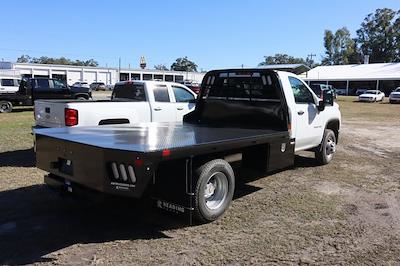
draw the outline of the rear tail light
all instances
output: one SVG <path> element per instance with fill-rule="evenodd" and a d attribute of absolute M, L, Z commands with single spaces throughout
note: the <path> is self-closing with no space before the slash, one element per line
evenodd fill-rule
<path fill-rule="evenodd" d="M 65 108 L 65 125 L 68 126 L 74 126 L 78 124 L 78 110 L 67 108 Z"/>

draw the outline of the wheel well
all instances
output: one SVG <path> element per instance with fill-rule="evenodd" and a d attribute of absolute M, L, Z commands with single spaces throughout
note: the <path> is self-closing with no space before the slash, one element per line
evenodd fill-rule
<path fill-rule="evenodd" d="M 336 142 L 338 142 L 340 126 L 339 120 L 331 120 L 333 121 L 329 121 L 326 127 L 326 129 L 331 129 L 334 133 L 336 138 Z"/>
<path fill-rule="evenodd" d="M 83 94 L 77 94 L 76 96 L 75 94 L 75 99 L 82 97 L 82 98 L 89 99 L 89 97 L 87 95 Z"/>

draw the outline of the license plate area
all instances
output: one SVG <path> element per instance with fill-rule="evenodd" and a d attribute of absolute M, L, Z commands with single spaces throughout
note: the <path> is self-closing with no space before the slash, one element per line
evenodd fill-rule
<path fill-rule="evenodd" d="M 73 176 L 73 161 L 68 159 L 61 158 L 59 157 L 57 162 L 56 163 L 56 167 L 60 173 L 66 174 L 72 176 Z"/>

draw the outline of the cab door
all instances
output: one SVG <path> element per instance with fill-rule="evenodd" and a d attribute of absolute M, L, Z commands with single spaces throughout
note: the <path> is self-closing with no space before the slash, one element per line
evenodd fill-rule
<path fill-rule="evenodd" d="M 147 90 L 154 93 L 152 93 L 151 105 L 152 122 L 169 122 L 176 121 L 176 109 L 174 104 L 171 100 L 172 96 L 166 84 L 154 84 L 151 90 Z"/>
<path fill-rule="evenodd" d="M 296 150 L 304 150 L 318 146 L 322 140 L 323 133 L 324 129 L 322 123 L 322 118 L 318 109 L 316 97 L 314 97 L 311 91 L 302 81 L 295 77 L 289 75 L 288 79 L 292 89 L 295 101 L 295 111 L 292 115 L 295 120 L 296 126 L 295 136 L 296 140 Z"/>
<path fill-rule="evenodd" d="M 176 120 L 178 121 L 182 121 L 184 115 L 194 110 L 195 106 L 195 102 L 196 98 L 194 94 L 187 89 L 181 86 L 173 85 L 171 85 L 172 90 L 174 97 L 176 112 Z"/>

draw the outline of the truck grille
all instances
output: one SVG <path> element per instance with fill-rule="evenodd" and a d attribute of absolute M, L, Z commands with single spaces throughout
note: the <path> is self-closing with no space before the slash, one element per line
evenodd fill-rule
<path fill-rule="evenodd" d="M 126 165 L 122 163 L 112 162 L 110 165 L 111 168 L 112 178 L 117 181 L 127 183 L 135 184 L 136 182 L 136 176 L 133 165 Z"/>

